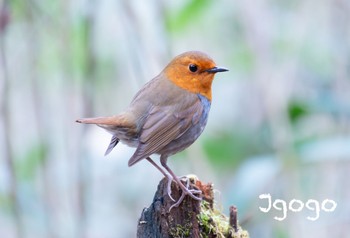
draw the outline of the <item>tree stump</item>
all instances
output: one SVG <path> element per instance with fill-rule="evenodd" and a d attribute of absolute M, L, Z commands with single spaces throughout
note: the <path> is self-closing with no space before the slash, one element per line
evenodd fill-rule
<path fill-rule="evenodd" d="M 192 176 L 190 179 L 191 186 L 202 191 L 202 201 L 197 201 L 186 195 L 180 206 L 169 209 L 174 203 L 167 194 L 167 179 L 165 178 L 160 181 L 152 203 L 149 207 L 143 210 L 137 226 L 137 238 L 172 238 L 189 237 L 194 238 L 205 237 L 212 238 L 216 237 L 239 238 L 249 238 L 248 232 L 243 230 L 237 223 L 237 210 L 234 206 L 230 207 L 230 219 L 214 208 L 214 200 L 213 185 L 210 183 L 204 184 Z M 172 191 L 172 195 L 175 200 L 179 199 L 182 192 L 176 183 L 173 182 L 171 187 Z"/>

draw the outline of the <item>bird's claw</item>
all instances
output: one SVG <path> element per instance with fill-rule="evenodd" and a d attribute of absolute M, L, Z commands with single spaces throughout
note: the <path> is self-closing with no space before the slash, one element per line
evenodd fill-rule
<path fill-rule="evenodd" d="M 167 193 L 170 199 L 174 202 L 176 202 L 176 201 L 172 196 L 171 186 L 173 179 L 171 176 L 167 176 L 168 183 L 167 184 Z"/>
<path fill-rule="evenodd" d="M 186 182 L 188 188 L 190 182 L 194 184 L 195 184 L 195 183 L 198 179 L 198 177 L 196 175 L 190 174 L 189 175 L 185 175 L 178 177 L 178 179 L 183 181 Z"/>
<path fill-rule="evenodd" d="M 171 209 L 175 207 L 178 207 L 184 199 L 186 195 L 188 195 L 195 200 L 200 201 L 203 199 L 199 196 L 194 195 L 196 194 L 200 194 L 199 195 L 203 192 L 201 190 L 195 189 L 190 189 L 191 181 L 193 184 L 193 178 L 191 177 L 186 176 L 182 176 L 178 178 L 178 180 L 181 184 L 177 184 L 181 187 L 182 192 L 181 196 L 176 202 L 171 195 L 171 182 L 174 180 L 170 178 L 168 178 L 168 195 L 173 202 L 175 202 L 169 209 L 169 213 Z M 176 183 L 178 181 L 176 180 L 174 179 Z M 184 182 L 185 184 L 181 183 Z"/>
<path fill-rule="evenodd" d="M 172 208 L 177 207 L 179 206 L 184 199 L 185 198 L 185 194 L 184 191 L 181 195 L 181 196 L 176 203 L 175 203 L 169 208 L 169 212 L 170 212 Z"/>
<path fill-rule="evenodd" d="M 191 192 L 189 193 L 193 195 L 194 194 L 200 194 L 203 192 L 201 190 L 191 189 L 187 191 Z M 194 197 L 193 196 L 193 198 L 194 198 Z M 195 197 L 195 199 L 196 199 L 196 198 Z"/>
<path fill-rule="evenodd" d="M 186 195 L 188 195 L 195 200 L 200 201 L 203 199 L 200 197 L 195 196 L 194 194 L 199 194 L 203 193 L 199 190 L 192 189 L 190 190 L 182 190 L 182 192 L 181 196 L 176 203 L 175 203 L 169 208 L 169 212 L 170 212 L 172 208 L 177 207 L 181 204 L 184 199 Z"/>

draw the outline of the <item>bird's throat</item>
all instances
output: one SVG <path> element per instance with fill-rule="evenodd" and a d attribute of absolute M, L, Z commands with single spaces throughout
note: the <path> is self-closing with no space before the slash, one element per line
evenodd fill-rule
<path fill-rule="evenodd" d="M 212 98 L 211 87 L 213 79 L 212 77 L 204 77 L 200 79 L 199 79 L 195 77 L 175 77 L 177 76 L 173 74 L 166 77 L 177 86 L 188 91 L 192 93 L 204 95 L 210 102 Z"/>

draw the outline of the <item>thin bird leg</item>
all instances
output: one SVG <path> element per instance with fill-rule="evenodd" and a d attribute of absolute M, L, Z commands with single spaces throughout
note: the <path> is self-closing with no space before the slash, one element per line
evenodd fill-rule
<path fill-rule="evenodd" d="M 192 189 L 188 189 L 180 180 L 168 166 L 166 162 L 167 162 L 167 156 L 160 155 L 162 156 L 160 158 L 161 164 L 171 175 L 175 181 L 180 187 L 183 193 L 182 194 L 179 200 L 170 208 L 174 207 L 174 205 L 177 206 L 181 203 L 184 198 L 186 194 L 193 198 L 194 199 L 200 201 L 203 199 L 200 197 L 195 196 L 194 194 L 201 194 L 201 192 L 200 190 Z"/>
<path fill-rule="evenodd" d="M 149 157 L 145 158 L 154 166 L 166 177 L 168 182 L 167 185 L 167 191 L 168 195 L 173 202 L 177 201 L 171 196 L 172 191 L 171 193 L 171 184 L 173 180 L 173 178 L 167 173 L 156 163 Z"/>
<path fill-rule="evenodd" d="M 154 166 L 166 177 L 170 176 L 156 163 L 149 157 L 145 158 Z"/>

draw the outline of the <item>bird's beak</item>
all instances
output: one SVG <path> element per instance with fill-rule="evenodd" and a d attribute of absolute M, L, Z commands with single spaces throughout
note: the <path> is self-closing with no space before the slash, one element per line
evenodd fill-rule
<path fill-rule="evenodd" d="M 228 71 L 228 69 L 221 67 L 215 67 L 217 66 L 214 67 L 204 71 L 207 71 L 205 72 L 212 73 L 223 72 Z"/>

